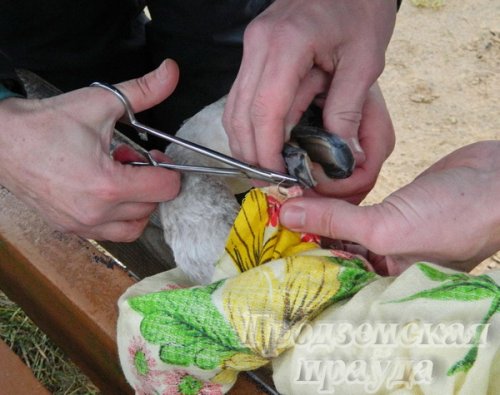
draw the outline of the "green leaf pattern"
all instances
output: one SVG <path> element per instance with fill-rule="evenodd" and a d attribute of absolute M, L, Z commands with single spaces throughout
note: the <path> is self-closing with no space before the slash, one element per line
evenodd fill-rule
<path fill-rule="evenodd" d="M 399 303 L 422 298 L 437 300 L 452 300 L 465 302 L 469 302 L 491 298 L 492 302 L 488 311 L 483 318 L 474 335 L 473 344 L 471 348 L 462 359 L 457 362 L 448 370 L 447 375 L 450 376 L 460 372 L 467 372 L 474 364 L 477 358 L 480 338 L 485 325 L 495 313 L 500 312 L 500 288 L 491 277 L 486 275 L 474 276 L 461 273 L 448 274 L 423 263 L 416 264 L 424 275 L 431 280 L 443 283 L 438 287 L 422 291 L 415 294 L 389 303 Z"/>
<path fill-rule="evenodd" d="M 331 262 L 340 264 L 343 267 L 339 274 L 338 279 L 340 283 L 340 288 L 332 298 L 331 303 L 335 303 L 346 298 L 351 297 L 355 294 L 370 282 L 374 280 L 377 276 L 375 273 L 360 269 L 364 269 L 363 264 L 360 260 L 356 259 L 349 260 L 336 257 L 327 257 Z"/>
<path fill-rule="evenodd" d="M 160 359 L 165 363 L 183 366 L 193 365 L 206 370 L 214 369 L 220 366 L 223 361 L 238 353 L 250 353 L 250 350 L 242 345 L 236 333 L 214 306 L 210 295 L 225 281 L 223 280 L 207 286 L 202 287 L 164 291 L 144 295 L 129 299 L 129 303 L 132 308 L 143 315 L 140 328 L 141 333 L 148 342 L 160 345 Z"/>

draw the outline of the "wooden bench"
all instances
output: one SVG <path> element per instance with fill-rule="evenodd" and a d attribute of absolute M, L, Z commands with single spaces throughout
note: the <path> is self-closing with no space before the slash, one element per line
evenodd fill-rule
<path fill-rule="evenodd" d="M 2 390 L 2 394 L 6 395 L 15 394 L 44 395 L 49 395 L 49 393 L 36 379 L 30 370 L 12 350 L 2 341 L 0 341 L 0 383 Z"/>

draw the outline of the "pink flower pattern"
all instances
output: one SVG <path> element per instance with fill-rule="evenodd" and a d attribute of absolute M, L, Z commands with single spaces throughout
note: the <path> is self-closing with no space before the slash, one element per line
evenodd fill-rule
<path fill-rule="evenodd" d="M 182 370 L 173 370 L 166 373 L 169 373 L 165 377 L 163 384 L 167 386 L 167 388 L 163 390 L 162 395 L 180 395 L 179 386 L 181 382 L 184 377 L 189 376 L 189 372 Z M 222 389 L 221 385 L 206 381 L 201 388 L 198 393 L 198 395 L 222 395 Z"/>
<path fill-rule="evenodd" d="M 165 395 L 181 395 L 179 386 L 183 378 L 190 375 L 187 371 L 178 369 L 168 370 L 161 370 L 157 368 L 157 362 L 148 348 L 145 341 L 139 337 L 134 337 L 131 342 L 128 348 L 129 356 L 129 364 L 133 368 L 135 379 L 134 388 L 137 395 L 154 395 L 158 394 Z M 222 395 L 222 386 L 205 380 L 197 395 Z M 140 371 L 137 367 L 137 357 L 141 354 L 142 362 L 145 362 L 144 371 Z"/>

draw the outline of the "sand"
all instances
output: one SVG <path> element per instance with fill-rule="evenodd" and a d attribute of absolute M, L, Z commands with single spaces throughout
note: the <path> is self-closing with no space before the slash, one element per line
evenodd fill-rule
<path fill-rule="evenodd" d="M 377 203 L 391 193 L 412 180 L 423 170 L 447 154 L 460 147 L 477 141 L 492 139 L 500 140 L 500 2 L 496 0 L 463 0 L 459 1 L 445 0 L 440 8 L 415 7 L 410 0 L 404 0 L 398 15 L 395 31 L 387 52 L 386 69 L 379 80 L 393 120 L 397 138 L 395 150 L 385 163 L 375 187 L 363 204 Z M 482 268 L 496 266 L 500 268 L 500 252 L 482 264 Z"/>

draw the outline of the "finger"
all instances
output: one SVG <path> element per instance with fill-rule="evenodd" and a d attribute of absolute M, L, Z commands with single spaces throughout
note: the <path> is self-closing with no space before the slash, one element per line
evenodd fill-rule
<path fill-rule="evenodd" d="M 409 256 L 409 251 L 422 248 L 422 242 L 416 243 L 414 238 L 415 232 L 415 222 L 409 218 L 400 204 L 405 204 L 403 200 L 399 200 L 399 204 L 394 202 L 386 202 L 370 206 L 359 206 L 351 204 L 342 200 L 325 198 L 298 198 L 289 200 L 283 204 L 280 213 L 280 220 L 283 225 L 295 231 L 316 234 L 328 237 L 357 243 L 365 247 L 375 254 L 385 256 Z"/>
<path fill-rule="evenodd" d="M 150 217 L 146 217 L 141 219 L 129 221 L 119 221 L 106 223 L 78 233 L 82 236 L 89 239 L 102 240 L 107 240 L 115 242 L 131 242 L 137 239 L 141 235 L 148 223 Z"/>
<path fill-rule="evenodd" d="M 126 163 L 136 161 L 143 161 L 147 159 L 135 150 L 130 146 L 125 144 L 120 144 L 112 151 L 112 156 L 114 160 L 122 163 Z"/>
<path fill-rule="evenodd" d="M 314 191 L 321 196 L 327 196 L 342 199 L 354 204 L 359 204 L 366 196 L 374 186 L 378 173 L 375 168 L 363 165 L 355 168 L 353 173 L 348 179 L 332 179 L 326 175 L 320 165 L 316 164 L 313 164 L 312 174 L 314 179 L 317 181 L 317 185 L 314 187 Z"/>
<path fill-rule="evenodd" d="M 378 218 L 376 211 L 369 207 L 356 206 L 341 200 L 322 198 L 298 198 L 287 201 L 283 204 L 280 214 L 280 220 L 283 225 L 294 231 L 307 232 L 317 234 L 335 239 L 345 240 L 358 243 L 370 249 L 370 241 L 369 236 L 375 222 Z"/>
<path fill-rule="evenodd" d="M 117 162 L 113 162 L 114 167 L 113 184 L 116 189 L 119 202 L 159 202 L 171 200 L 178 194 L 180 187 L 180 173 L 163 168 L 146 166 L 144 167 L 137 167 L 129 165 L 123 165 Z M 162 162 L 171 162 L 170 158 L 157 150 L 151 153 L 155 160 Z"/>
<path fill-rule="evenodd" d="M 223 119 L 223 123 L 228 139 L 228 143 L 232 156 L 248 163 L 257 164 L 257 157 L 254 132 L 250 122 L 249 110 L 248 109 L 253 98 L 253 92 L 249 87 L 247 90 L 242 89 L 238 77 L 229 94 L 227 103 L 224 110 Z"/>
<path fill-rule="evenodd" d="M 140 153 L 135 150 L 130 146 L 126 144 L 119 144 L 113 151 L 112 155 L 114 160 L 123 163 L 131 162 L 136 161 L 143 161 L 147 160 L 144 155 Z M 165 162 L 170 163 L 172 162 L 170 158 L 162 152 L 157 150 L 153 150 L 149 152 L 154 159 L 159 162 Z"/>
<path fill-rule="evenodd" d="M 383 69 L 383 63 L 375 67 L 360 61 L 364 56 L 359 57 L 351 56 L 340 60 L 335 72 L 325 104 L 323 115 L 325 127 L 345 139 L 353 151 L 357 163 L 360 164 L 365 160 L 365 155 L 359 143 L 358 132 L 362 115 L 362 109 L 368 93 L 369 88 L 373 85 Z"/>
<path fill-rule="evenodd" d="M 325 196 L 329 196 L 341 198 L 345 198 L 352 203 L 359 204 L 374 186 L 384 161 L 388 158 L 392 151 L 395 143 L 394 130 L 383 96 L 377 84 L 374 84 L 370 89 L 366 100 L 363 107 L 363 116 L 359 130 L 360 143 L 366 154 L 366 160 L 355 168 L 353 174 L 348 179 L 342 180 L 330 180 L 321 170 L 320 166 L 313 166 L 313 175 L 319 184 L 314 189 L 319 193 Z"/>
<path fill-rule="evenodd" d="M 156 209 L 158 205 L 157 203 L 127 202 L 125 203 L 121 203 L 108 210 L 105 216 L 102 220 L 102 222 L 130 221 L 141 219 L 150 216 L 155 209 Z"/>
<path fill-rule="evenodd" d="M 316 97 L 327 90 L 331 80 L 331 76 L 325 72 L 316 67 L 313 67 L 301 82 L 290 109 L 285 119 L 285 131 L 287 134 L 285 137 L 285 141 L 289 141 L 289 133 L 294 126 L 299 122 L 302 116 Z"/>
<path fill-rule="evenodd" d="M 277 39 L 271 49 L 274 55 L 267 63 L 257 89 L 251 110 L 251 118 L 255 133 L 258 161 L 261 166 L 284 172 L 284 163 L 281 153 L 285 136 L 285 119 L 291 108 L 301 82 L 313 66 L 312 60 L 302 55 L 300 51 L 290 51 L 284 54 L 280 49 L 284 43 Z M 293 42 L 300 48 L 301 42 Z"/>
<path fill-rule="evenodd" d="M 256 89 L 262 73 L 266 60 L 268 51 L 266 45 L 262 45 L 268 41 L 265 39 L 266 29 L 259 29 L 254 21 L 247 28 L 245 32 L 243 54 L 241 65 L 237 77 L 228 97 L 223 115 L 223 124 L 228 136 L 229 144 L 232 154 L 237 158 L 253 164 L 257 164 L 257 156 L 255 144 L 254 132 L 250 118 L 250 110 L 255 94 Z"/>
<path fill-rule="evenodd" d="M 346 179 L 330 179 L 324 172 L 320 165 L 314 163 L 312 170 L 313 176 L 317 183 L 314 190 L 321 195 L 334 197 L 344 199 L 352 203 L 359 204 L 371 190 L 374 186 L 381 168 L 384 161 L 390 153 L 387 148 L 387 141 L 384 139 L 385 135 L 378 136 L 373 133 L 369 133 L 366 138 L 362 136 L 362 146 L 365 147 L 366 160 L 355 168 L 352 175 Z M 379 131 L 375 124 L 378 120 L 373 120 L 370 126 Z"/>
<path fill-rule="evenodd" d="M 159 67 L 153 71 L 139 78 L 120 83 L 116 85 L 125 95 L 128 99 L 134 112 L 140 112 L 152 107 L 166 99 L 174 90 L 177 84 L 179 76 L 179 70 L 177 65 L 172 59 L 168 59 L 161 63 Z"/>

